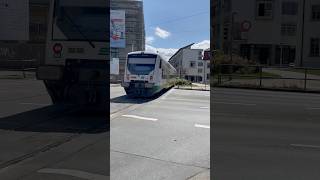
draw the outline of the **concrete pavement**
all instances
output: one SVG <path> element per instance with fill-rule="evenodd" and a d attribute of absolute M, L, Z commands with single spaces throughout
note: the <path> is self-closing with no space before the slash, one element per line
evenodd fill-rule
<path fill-rule="evenodd" d="M 320 148 L 320 94 L 313 94 L 282 92 L 263 91 L 232 89 L 226 89 L 216 88 L 211 93 L 213 101 L 211 101 L 211 119 L 214 126 L 212 133 L 213 152 L 212 159 L 213 172 L 212 177 L 215 179 L 233 180 L 234 179 L 257 180 L 255 179 L 264 180 L 271 179 L 276 180 L 291 179 L 289 180 L 308 179 L 319 179 L 320 173 L 318 165 L 320 161 L 320 156 L 319 152 Z"/>
<path fill-rule="evenodd" d="M 41 180 L 46 179 L 62 179 L 60 180 L 79 179 L 97 177 L 105 179 L 109 177 L 109 149 L 107 140 L 109 139 L 108 126 L 105 116 L 96 115 L 85 112 L 79 112 L 52 105 L 50 99 L 42 82 L 30 79 L 17 80 L 1 79 L 0 96 L 0 179 L 12 180 L 19 179 Z"/>

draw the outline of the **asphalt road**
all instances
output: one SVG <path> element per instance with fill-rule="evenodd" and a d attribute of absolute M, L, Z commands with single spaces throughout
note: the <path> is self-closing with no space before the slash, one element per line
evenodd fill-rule
<path fill-rule="evenodd" d="M 49 180 L 53 179 L 66 180 L 94 179 L 100 180 L 109 178 L 109 153 L 108 141 L 109 137 L 108 126 L 105 115 L 102 116 L 81 111 L 81 112 L 70 109 L 53 106 L 42 82 L 30 79 L 20 79 L 15 80 L 1 79 L 0 82 L 0 173 L 0 179 L 7 180 L 23 179 L 24 180 Z"/>
<path fill-rule="evenodd" d="M 209 180 L 210 176 L 210 122 L 209 113 L 210 95 L 208 91 L 181 90 L 173 89 L 169 91 L 157 98 L 147 100 L 145 99 L 130 99 L 125 96 L 118 94 L 118 97 L 113 97 L 113 93 L 123 92 L 121 87 L 114 87 L 111 92 L 111 109 L 111 120 L 110 131 L 111 135 L 110 140 L 110 163 L 111 167 L 110 176 L 112 180 L 121 180 L 125 179 L 136 180 L 156 180 L 160 179 L 171 180 L 183 180 L 190 179 Z"/>
<path fill-rule="evenodd" d="M 25 180 L 69 180 L 92 179 L 99 180 L 110 179 L 109 162 L 111 163 L 111 179 L 153 179 L 198 179 L 209 180 L 210 161 L 209 138 L 210 134 L 209 119 L 209 91 L 173 90 L 153 99 L 131 99 L 126 96 L 122 88 L 118 86 L 111 86 L 111 97 L 110 101 L 111 137 L 105 115 L 98 115 L 52 105 L 50 99 L 42 82 L 30 79 L 0 79 L 0 179 L 11 180 L 21 179 Z M 109 144 L 111 144 L 111 151 L 109 155 Z"/>
<path fill-rule="evenodd" d="M 293 180 L 314 180 L 319 179 L 320 173 L 320 94 L 312 94 L 281 92 L 263 91 L 232 89 L 222 89 L 218 88 L 211 91 L 212 100 L 211 107 L 212 136 L 211 141 L 213 149 L 212 159 L 213 179 L 217 179 L 232 180 L 236 179 L 251 180 L 284 180 L 288 179 Z"/>

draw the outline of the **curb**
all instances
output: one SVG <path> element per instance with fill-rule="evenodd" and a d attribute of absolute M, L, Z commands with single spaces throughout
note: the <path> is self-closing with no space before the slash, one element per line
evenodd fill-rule
<path fill-rule="evenodd" d="M 191 88 L 183 87 L 179 87 L 179 89 L 177 86 L 173 88 L 175 89 L 186 90 L 190 90 L 203 91 L 210 91 L 210 89 L 203 89 L 197 88 L 199 89 L 195 88 Z"/>
<path fill-rule="evenodd" d="M 265 88 L 261 87 L 263 88 L 255 87 L 249 87 L 233 86 L 213 86 L 213 88 L 224 88 L 237 89 L 241 89 L 258 90 L 272 91 L 285 92 L 291 92 L 308 93 L 312 93 L 319 94 L 320 92 L 320 91 L 310 90 L 305 90 L 289 89 L 273 88 Z"/>

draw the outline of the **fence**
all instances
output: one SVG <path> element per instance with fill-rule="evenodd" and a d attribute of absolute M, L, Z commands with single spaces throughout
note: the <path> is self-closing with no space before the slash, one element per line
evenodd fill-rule
<path fill-rule="evenodd" d="M 219 65 L 215 65 L 211 74 L 213 81 L 213 85 L 217 87 L 243 87 L 250 88 L 273 89 L 289 90 L 304 91 L 311 91 L 320 92 L 320 69 L 316 68 L 309 68 L 281 67 L 277 67 L 254 65 L 230 65 L 223 64 Z"/>

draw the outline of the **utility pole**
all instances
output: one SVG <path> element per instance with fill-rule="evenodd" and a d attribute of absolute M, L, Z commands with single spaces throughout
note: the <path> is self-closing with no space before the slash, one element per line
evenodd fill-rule
<path fill-rule="evenodd" d="M 305 20 L 305 0 L 301 0 L 303 1 L 302 14 L 302 25 L 301 36 L 302 40 L 301 41 L 302 45 L 301 43 L 300 56 L 300 67 L 303 67 L 303 58 L 304 42 L 304 32 L 305 26 L 304 28 L 305 24 L 304 26 Z"/>

